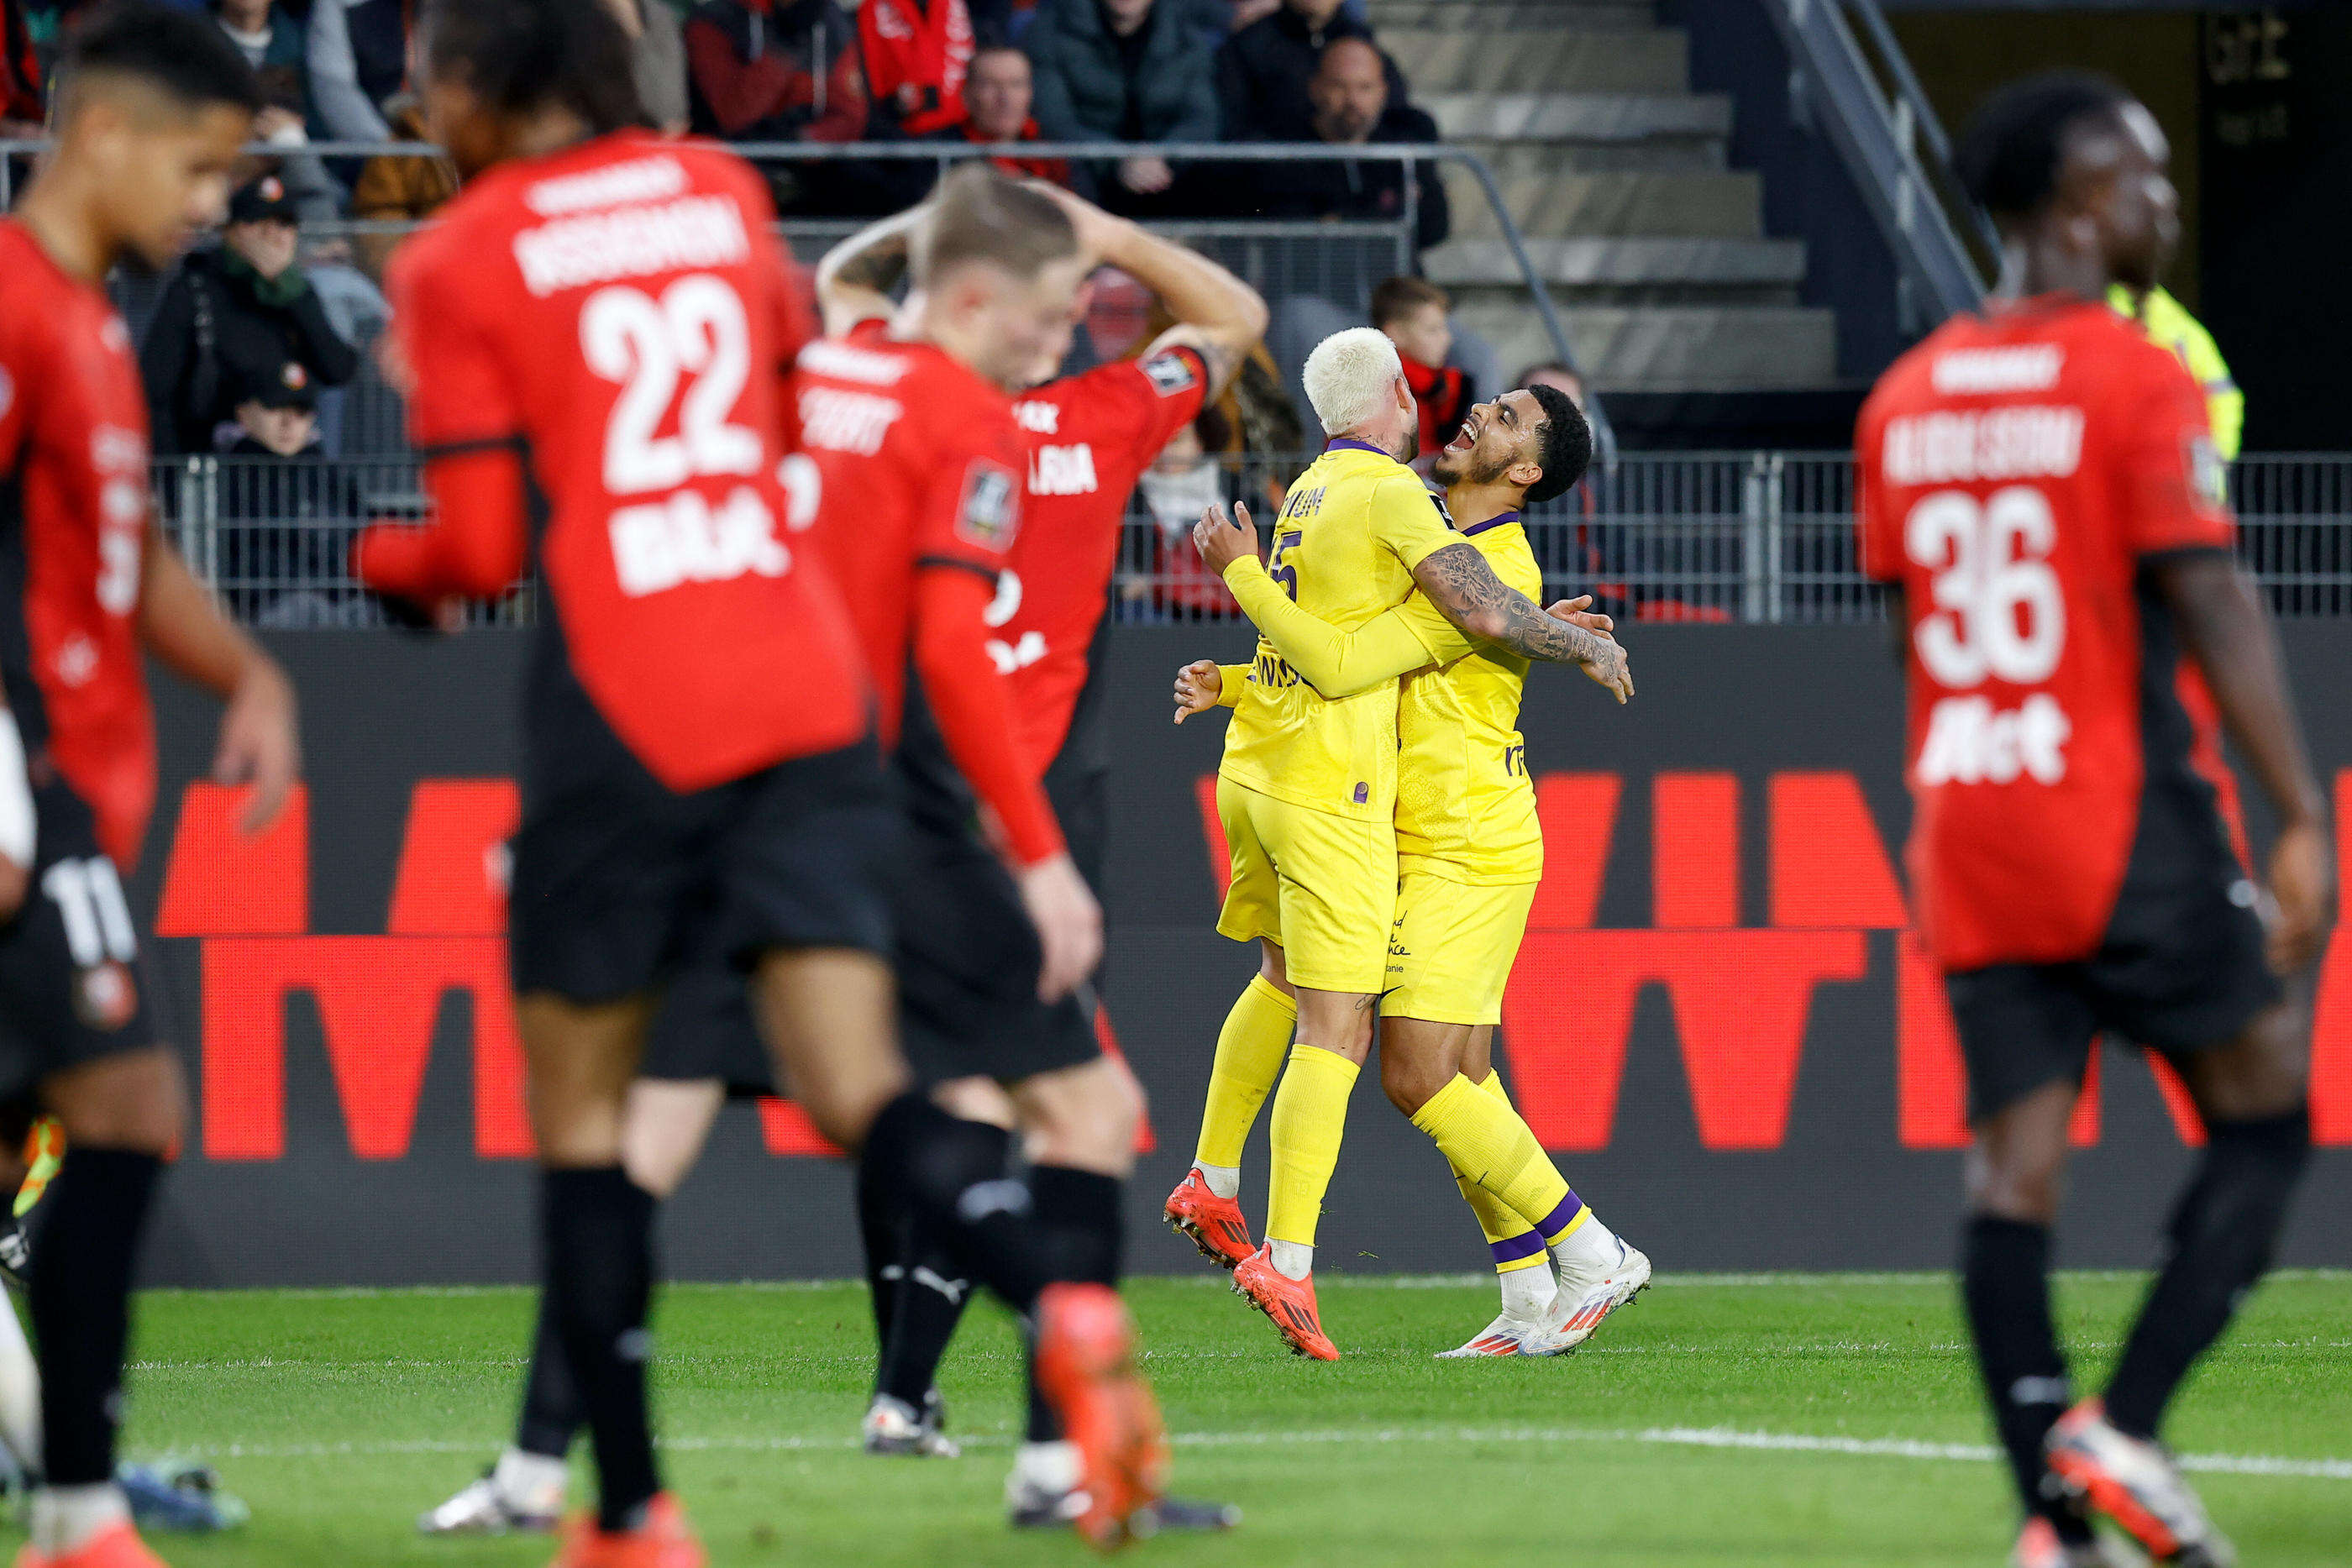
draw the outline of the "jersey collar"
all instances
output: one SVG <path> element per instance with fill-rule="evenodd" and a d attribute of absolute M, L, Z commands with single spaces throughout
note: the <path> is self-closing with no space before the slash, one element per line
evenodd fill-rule
<path fill-rule="evenodd" d="M 1485 522 L 1458 530 L 1465 537 L 1471 537 L 1490 529 L 1509 524 L 1516 524 L 1521 520 L 1521 514 L 1517 508 L 1501 513 Z"/>
<path fill-rule="evenodd" d="M 1390 455 L 1380 447 L 1355 438 L 1340 437 L 1332 440 L 1327 444 L 1326 455 L 1345 450 L 1362 451 L 1384 456 Z"/>

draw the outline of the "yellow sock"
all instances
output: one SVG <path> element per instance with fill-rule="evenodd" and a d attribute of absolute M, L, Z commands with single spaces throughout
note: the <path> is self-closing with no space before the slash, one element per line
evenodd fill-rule
<path fill-rule="evenodd" d="M 1205 1099 L 1196 1153 L 1197 1163 L 1224 1167 L 1237 1166 L 1254 1119 L 1279 1074 L 1296 1027 L 1297 1004 L 1261 975 L 1254 977 L 1234 1005 L 1220 1033 Z"/>
<path fill-rule="evenodd" d="M 1348 1101 L 1359 1073 L 1359 1066 L 1339 1054 L 1301 1043 L 1293 1047 L 1276 1094 L 1271 1121 L 1272 1177 L 1266 1239 L 1309 1247 L 1314 1245 L 1323 1197 L 1336 1167 L 1344 1132 Z"/>
<path fill-rule="evenodd" d="M 1547 1247 L 1556 1243 L 1580 1228 L 1591 1216 L 1591 1211 L 1570 1189 L 1562 1202 L 1546 1216 L 1545 1223 L 1550 1228 L 1538 1228 Z M 1513 1105 L 1497 1072 L 1491 1067 L 1477 1087 L 1507 1107 Z"/>
<path fill-rule="evenodd" d="M 1508 1103 L 1457 1073 L 1411 1118 L 1433 1138 L 1457 1172 L 1470 1176 L 1549 1240 L 1551 1231 L 1571 1228 L 1577 1203 L 1567 1184 L 1523 1120 Z"/>

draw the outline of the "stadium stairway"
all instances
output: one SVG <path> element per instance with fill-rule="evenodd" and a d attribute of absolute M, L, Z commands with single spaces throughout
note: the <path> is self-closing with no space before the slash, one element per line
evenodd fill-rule
<path fill-rule="evenodd" d="M 1836 383 L 1835 312 L 1797 303 L 1807 259 L 1803 242 L 1764 236 L 1760 176 L 1727 166 L 1732 100 L 1689 90 L 1685 34 L 1658 25 L 1647 0 L 1370 0 L 1374 27 L 1448 141 L 1484 156 L 1559 308 L 1578 361 L 1601 392 L 1712 393 L 1829 388 Z M 1426 273 L 1454 296 L 1457 319 L 1494 342 L 1507 371 L 1554 354 L 1487 201 L 1469 171 L 1448 165 L 1444 172 L 1454 214 L 1453 238 L 1424 256 Z"/>

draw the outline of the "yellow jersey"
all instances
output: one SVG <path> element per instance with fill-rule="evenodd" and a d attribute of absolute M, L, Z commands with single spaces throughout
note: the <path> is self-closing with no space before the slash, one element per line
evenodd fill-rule
<path fill-rule="evenodd" d="M 1447 527 L 1435 499 L 1410 469 L 1367 443 L 1336 439 L 1290 488 L 1276 523 L 1265 572 L 1300 609 L 1342 632 L 1352 631 L 1402 603 L 1414 587 L 1412 571 L 1425 556 L 1461 541 Z M 1327 700 L 1261 635 L 1246 684 L 1227 732 L 1220 775 L 1247 789 L 1311 810 L 1362 819 L 1389 820 L 1394 811 L 1398 760 L 1398 685 L 1393 676 L 1349 697 Z"/>
<path fill-rule="evenodd" d="M 2111 287 L 2109 301 L 2114 310 L 2138 322 L 2152 340 L 2173 352 L 2195 378 L 2205 394 L 2215 447 L 2225 461 L 2234 461 L 2241 449 L 2246 401 L 2210 332 L 2168 291 L 2158 287 L 2136 302 L 2132 293 L 2120 284 Z"/>
<path fill-rule="evenodd" d="M 1433 665 L 1402 676 L 1399 703 L 1400 771 L 1395 812 L 1401 870 L 1417 868 L 1450 880 L 1474 883 L 1519 883 L 1541 879 L 1544 851 L 1523 737 L 1517 728 L 1529 661 L 1502 646 L 1472 639 L 1450 622 L 1418 591 L 1398 612 L 1432 655 Z M 1501 581 L 1541 602 L 1542 575 L 1517 513 L 1508 512 L 1459 532 L 1480 551 Z"/>

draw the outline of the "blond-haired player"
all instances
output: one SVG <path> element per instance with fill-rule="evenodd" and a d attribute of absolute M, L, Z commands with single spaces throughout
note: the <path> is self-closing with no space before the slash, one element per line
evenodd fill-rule
<path fill-rule="evenodd" d="M 1234 872 L 1217 929 L 1234 940 L 1260 942 L 1263 964 L 1222 1031 L 1205 1122 L 1246 1129 L 1274 1077 L 1262 1064 L 1296 1037 L 1272 1111 L 1273 1175 L 1266 1245 L 1252 1252 L 1234 1226 L 1239 1139 L 1229 1160 L 1204 1159 L 1168 1202 L 1169 1217 L 1234 1270 L 1234 1289 L 1265 1312 L 1297 1353 L 1328 1361 L 1339 1354 L 1320 1325 L 1311 1275 L 1317 1221 L 1343 1134 L 1348 1098 L 1370 1045 L 1375 1003 L 1385 989 L 1397 872 L 1398 680 L 1393 673 L 1343 697 L 1326 695 L 1264 638 L 1238 695 L 1220 770 L 1217 801 Z M 1500 580 L 1475 544 L 1453 532 L 1437 503 L 1409 468 L 1418 415 L 1393 345 L 1377 330 L 1358 328 L 1329 337 L 1309 355 L 1304 381 L 1331 444 L 1287 493 L 1265 576 L 1304 612 L 1344 634 L 1401 605 L 1416 586 L 1445 621 L 1527 658 L 1578 663 L 1622 698 L 1632 691 L 1623 652 L 1605 632 L 1546 614 L 1526 593 Z M 1255 559 L 1253 535 L 1235 548 Z"/>
<path fill-rule="evenodd" d="M 1451 1356 L 1549 1354 L 1572 1349 L 1648 1282 L 1649 1260 L 1610 1232 L 1569 1186 L 1510 1103 L 1491 1064 L 1491 1033 L 1542 870 L 1542 841 L 1517 719 L 1528 661 L 1465 635 L 1420 595 L 1349 634 L 1290 603 L 1230 528 L 1203 528 L 1203 551 L 1267 639 L 1317 688 L 1337 698 L 1406 672 L 1399 698 L 1400 776 L 1395 819 L 1400 875 L 1381 1031 L 1382 1084 L 1391 1100 L 1439 1144 L 1480 1221 L 1501 1280 L 1502 1312 Z M 1580 478 L 1591 458 L 1591 430 L 1574 404 L 1553 388 L 1513 392 L 1476 408 L 1434 465 L 1454 528 L 1480 550 L 1504 582 L 1539 593 L 1542 579 L 1520 518 L 1523 506 L 1557 497 Z M 1255 1111 L 1228 1095 L 1203 1115 L 1201 1165 L 1231 1166 Z M 1199 663 L 1178 673 L 1178 718 L 1233 699 L 1245 669 Z M 1272 1087 L 1280 1054 L 1240 1041 L 1221 1070 L 1260 1077 L 1258 1094 Z M 1606 632 L 1607 618 L 1583 615 L 1580 599 L 1551 610 Z M 1236 1201 L 1223 1223 L 1246 1232 Z"/>

